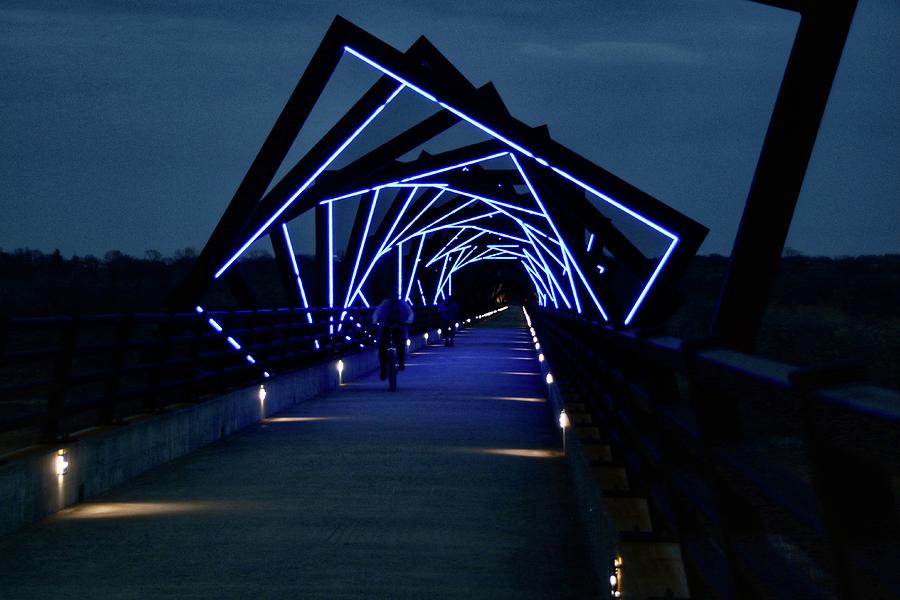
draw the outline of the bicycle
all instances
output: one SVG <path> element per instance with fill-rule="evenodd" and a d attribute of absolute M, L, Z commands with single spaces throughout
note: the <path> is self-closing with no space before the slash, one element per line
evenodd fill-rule
<path fill-rule="evenodd" d="M 389 384 L 389 391 L 396 391 L 397 387 L 397 373 L 398 369 L 397 364 L 397 351 L 395 347 L 395 344 L 391 343 L 387 350 L 387 372 Z"/>
<path fill-rule="evenodd" d="M 397 387 L 398 359 L 398 353 L 395 342 L 396 332 L 399 328 L 396 324 L 385 328 L 384 334 L 387 338 L 388 347 L 386 351 L 386 373 L 389 384 L 389 391 L 396 391 Z"/>

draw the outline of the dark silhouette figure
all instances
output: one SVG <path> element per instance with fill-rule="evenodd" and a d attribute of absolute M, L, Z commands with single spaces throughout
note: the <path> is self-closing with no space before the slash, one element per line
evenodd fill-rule
<path fill-rule="evenodd" d="M 380 379 L 384 380 L 387 375 L 386 368 L 387 350 L 392 339 L 398 355 L 398 369 L 403 370 L 405 366 L 407 327 L 414 320 L 414 315 L 410 306 L 398 297 L 384 299 L 375 310 L 372 317 L 373 323 L 379 326 L 378 339 L 378 349 L 380 369 Z"/>
<path fill-rule="evenodd" d="M 441 301 L 438 307 L 439 314 L 442 324 L 442 330 L 445 346 L 453 346 L 455 335 L 455 322 L 457 318 L 458 310 L 458 305 L 452 296 Z"/>

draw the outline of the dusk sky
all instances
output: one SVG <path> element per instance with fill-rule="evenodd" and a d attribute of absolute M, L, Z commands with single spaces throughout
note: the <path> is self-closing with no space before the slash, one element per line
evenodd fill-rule
<path fill-rule="evenodd" d="M 338 13 L 402 50 L 424 33 L 476 86 L 493 80 L 513 115 L 531 125 L 548 124 L 555 139 L 710 228 L 702 253 L 729 253 L 797 25 L 797 15 L 744 0 L 658 0 L 438 2 L 434 0 L 362 2 L 191 1 L 95 2 L 4 1 L 0 6 L 0 249 L 27 248 L 82 255 L 118 250 L 140 257 L 150 248 L 168 255 L 183 247 L 202 248 L 334 16 Z M 787 244 L 809 255 L 900 254 L 900 4 L 895 0 L 860 0 Z"/>

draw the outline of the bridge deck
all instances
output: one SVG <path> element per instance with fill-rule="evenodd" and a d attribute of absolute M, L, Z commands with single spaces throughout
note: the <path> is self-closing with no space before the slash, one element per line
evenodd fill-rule
<path fill-rule="evenodd" d="M 4 598 L 368 598 L 525 598 L 584 597 L 587 586 L 572 491 L 548 410 L 530 339 L 518 312 L 510 310 L 488 326 L 461 332 L 453 349 L 435 345 L 411 356 L 394 394 L 374 375 L 358 380 L 175 462 L 141 476 L 109 493 L 0 540 L 0 595 Z"/>

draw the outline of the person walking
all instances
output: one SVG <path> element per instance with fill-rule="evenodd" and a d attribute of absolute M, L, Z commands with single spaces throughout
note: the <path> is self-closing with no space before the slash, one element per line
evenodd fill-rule
<path fill-rule="evenodd" d="M 387 376 L 387 350 L 392 340 L 397 353 L 399 370 L 405 369 L 406 341 L 408 333 L 407 326 L 413 322 L 414 314 L 409 304 L 401 300 L 398 296 L 385 298 L 373 312 L 372 322 L 379 327 L 378 334 L 378 351 L 380 370 L 380 379 L 384 380 Z"/>
<path fill-rule="evenodd" d="M 438 307 L 440 318 L 442 323 L 444 340 L 445 346 L 449 347 L 454 345 L 455 331 L 455 323 L 458 312 L 458 305 L 452 296 L 442 300 Z"/>

